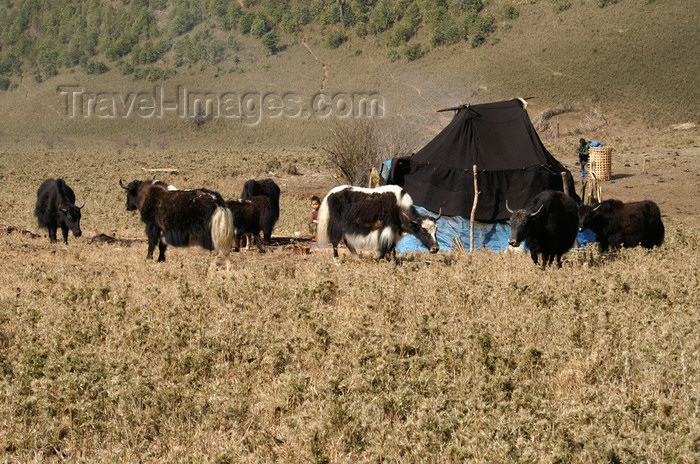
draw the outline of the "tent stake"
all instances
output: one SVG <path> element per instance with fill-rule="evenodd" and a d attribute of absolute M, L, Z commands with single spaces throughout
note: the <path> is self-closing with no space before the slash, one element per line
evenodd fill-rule
<path fill-rule="evenodd" d="M 474 251 L 473 241 L 474 243 L 474 230 L 475 214 L 478 202 L 479 190 L 478 192 L 477 172 L 477 168 L 476 163 L 473 167 L 474 191 L 474 197 L 473 204 L 470 217 L 470 252 Z"/>

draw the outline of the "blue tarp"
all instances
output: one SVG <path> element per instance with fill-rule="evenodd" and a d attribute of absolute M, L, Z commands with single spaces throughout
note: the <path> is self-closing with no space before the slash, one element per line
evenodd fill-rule
<path fill-rule="evenodd" d="M 508 247 L 508 240 L 511 230 L 509 222 L 499 222 L 495 223 L 475 223 L 474 230 L 474 242 L 475 248 L 486 248 L 492 251 L 500 251 Z M 468 220 L 460 216 L 451 217 L 443 216 L 437 221 L 437 240 L 441 251 L 449 251 L 452 246 L 452 242 L 456 237 L 460 237 L 464 245 L 465 249 L 469 250 L 470 224 Z M 396 248 L 398 252 L 428 251 L 414 235 L 408 235 L 399 241 Z M 578 239 L 580 246 L 584 247 L 595 241 L 595 234 L 588 229 L 578 234 Z M 417 211 L 423 215 L 436 216 L 424 208 L 416 206 Z"/>

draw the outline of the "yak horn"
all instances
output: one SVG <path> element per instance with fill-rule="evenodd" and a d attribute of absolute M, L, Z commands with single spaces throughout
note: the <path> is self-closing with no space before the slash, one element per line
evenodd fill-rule
<path fill-rule="evenodd" d="M 83 204 L 77 208 L 81 209 L 85 206 L 86 202 L 86 200 L 84 200 Z"/>
<path fill-rule="evenodd" d="M 119 184 L 123 189 L 128 190 L 128 187 L 124 186 L 122 182 L 121 177 L 119 180 Z"/>
<path fill-rule="evenodd" d="M 433 220 L 436 222 L 440 219 L 442 215 L 441 208 L 440 207 L 439 212 L 438 216 Z"/>
<path fill-rule="evenodd" d="M 508 204 L 508 200 L 506 200 L 506 204 L 505 206 L 508 212 L 512 214 L 514 211 L 509 208 Z"/>
<path fill-rule="evenodd" d="M 542 209 L 544 205 L 541 205 L 537 211 L 533 213 L 530 214 L 530 216 L 534 216 L 538 214 Z"/>
<path fill-rule="evenodd" d="M 602 203 L 600 203 L 592 209 L 591 212 L 593 212 L 600 208 L 602 205 Z"/>

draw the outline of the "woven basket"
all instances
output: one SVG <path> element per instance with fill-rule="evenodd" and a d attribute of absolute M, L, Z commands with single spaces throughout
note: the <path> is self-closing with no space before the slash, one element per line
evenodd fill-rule
<path fill-rule="evenodd" d="M 599 181 L 607 181 L 611 179 L 611 161 L 612 147 L 590 147 L 589 152 L 590 166 L 590 170 L 596 177 Z"/>
<path fill-rule="evenodd" d="M 303 255 L 310 254 L 310 248 L 309 246 L 301 245 L 294 245 L 293 248 L 293 253 L 296 255 Z"/>

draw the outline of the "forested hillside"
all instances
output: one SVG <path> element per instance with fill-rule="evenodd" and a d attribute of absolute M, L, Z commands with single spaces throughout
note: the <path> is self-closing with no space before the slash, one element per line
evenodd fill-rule
<path fill-rule="evenodd" d="M 203 1 L 187 0 L 124 0 L 120 2 L 69 0 L 6 0 L 0 11 L 0 72 L 3 89 L 7 89 L 18 76 L 31 73 L 38 82 L 79 65 L 87 74 L 101 74 L 114 67 L 126 75 L 152 80 L 167 79 L 185 65 L 210 66 L 231 57 L 235 63 L 240 46 L 238 36 L 249 35 L 260 40 L 268 54 L 279 53 L 286 37 L 309 32 L 320 35 L 326 47 L 334 49 L 352 37 L 377 36 L 391 59 L 416 60 L 433 47 L 466 41 L 472 48 L 483 44 L 497 28 L 497 20 L 516 20 L 520 14 L 514 3 L 506 2 L 496 8 L 486 0 L 212 0 Z M 412 40 L 421 27 L 427 30 L 427 40 Z M 556 0 L 555 8 L 566 9 L 571 5 L 568 0 Z M 610 0 L 598 0 L 603 5 Z"/>
<path fill-rule="evenodd" d="M 530 0 L 521 3 L 514 0 L 119 0 L 0 0 L 0 111 L 14 116 L 3 121 L 1 137 L 11 143 L 34 138 L 50 144 L 60 138 L 108 136 L 120 143 L 150 143 L 160 139 L 163 146 L 177 139 L 218 138 L 226 144 L 316 145 L 327 132 L 322 118 L 308 118 L 317 95 L 373 95 L 381 97 L 383 122 L 416 147 L 427 141 L 448 122 L 447 113 L 438 116 L 433 110 L 467 102 L 476 103 L 516 97 L 531 97 L 530 115 L 567 113 L 548 127 L 570 135 L 613 127 L 635 134 L 642 128 L 668 129 L 672 124 L 698 122 L 699 85 L 700 16 L 694 0 Z M 90 98 L 104 92 L 113 100 L 129 102 L 134 94 L 153 94 L 162 88 L 167 101 L 174 101 L 182 90 L 220 96 L 231 92 L 241 97 L 292 94 L 302 110 L 293 117 L 257 119 L 254 125 L 241 124 L 241 117 L 192 126 L 183 111 L 168 113 L 167 117 L 139 118 L 126 111 L 119 118 L 73 117 L 62 89 L 85 91 L 82 111 L 87 115 Z"/>

